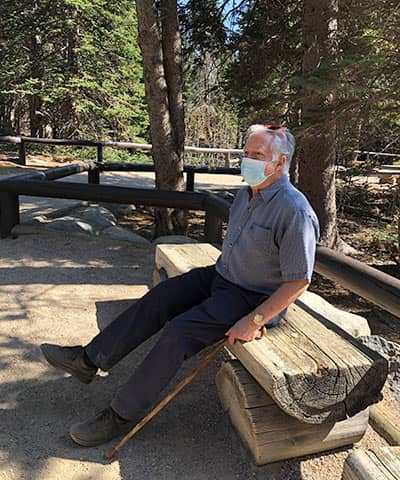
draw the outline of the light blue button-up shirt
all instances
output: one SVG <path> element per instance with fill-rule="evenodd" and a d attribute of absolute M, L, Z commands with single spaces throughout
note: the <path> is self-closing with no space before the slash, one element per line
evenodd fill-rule
<path fill-rule="evenodd" d="M 231 206 L 227 232 L 222 245 L 222 251 L 216 262 L 216 270 L 225 279 L 247 289 L 270 295 L 286 281 L 302 279 L 311 280 L 315 258 L 316 244 L 319 239 L 319 223 L 316 215 L 305 196 L 290 183 L 289 178 L 285 175 L 270 186 L 251 195 L 252 191 L 248 186 L 239 189 Z"/>

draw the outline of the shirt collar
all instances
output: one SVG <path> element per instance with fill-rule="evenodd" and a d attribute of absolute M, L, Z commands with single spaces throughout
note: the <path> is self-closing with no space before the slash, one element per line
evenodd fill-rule
<path fill-rule="evenodd" d="M 255 193 L 261 195 L 262 199 L 266 202 L 267 202 L 272 199 L 272 198 L 281 188 L 285 186 L 289 183 L 289 179 L 287 175 L 285 174 L 275 182 L 269 186 Z M 252 193 L 250 185 L 248 188 L 249 198 L 251 194 Z"/>

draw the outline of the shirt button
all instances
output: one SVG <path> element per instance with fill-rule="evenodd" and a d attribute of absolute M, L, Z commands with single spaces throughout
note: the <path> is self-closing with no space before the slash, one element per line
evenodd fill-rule
<path fill-rule="evenodd" d="M 233 244 L 231 243 L 230 242 L 229 247 L 232 248 Z"/>

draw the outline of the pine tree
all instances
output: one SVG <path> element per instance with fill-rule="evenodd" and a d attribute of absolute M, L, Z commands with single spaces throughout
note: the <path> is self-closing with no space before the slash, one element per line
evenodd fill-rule
<path fill-rule="evenodd" d="M 53 2 L 42 0 L 18 1 L 4 0 L 2 5 L 0 51 L 4 60 L 0 70 L 0 93 L 2 101 L 0 111 L 1 131 L 12 133 L 29 133 L 34 136 L 41 136 L 86 138 L 115 137 L 119 139 L 132 139 L 145 135 L 148 123 L 144 102 L 144 89 L 142 75 L 141 58 L 136 38 L 137 28 L 135 6 L 127 0 L 111 4 L 103 0 L 88 2 L 84 0 L 57 0 Z"/>

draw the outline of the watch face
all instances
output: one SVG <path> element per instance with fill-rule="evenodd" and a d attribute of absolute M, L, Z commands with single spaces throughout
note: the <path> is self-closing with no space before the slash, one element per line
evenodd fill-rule
<path fill-rule="evenodd" d="M 262 326 L 264 322 L 264 318 L 263 315 L 262 315 L 258 313 L 257 312 L 254 316 L 254 322 L 258 325 Z"/>

